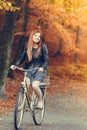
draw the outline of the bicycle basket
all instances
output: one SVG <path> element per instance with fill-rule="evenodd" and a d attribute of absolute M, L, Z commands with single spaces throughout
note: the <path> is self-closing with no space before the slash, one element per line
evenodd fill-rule
<path fill-rule="evenodd" d="M 50 77 L 51 76 L 47 75 L 44 80 L 44 84 L 46 85 L 50 85 Z"/>

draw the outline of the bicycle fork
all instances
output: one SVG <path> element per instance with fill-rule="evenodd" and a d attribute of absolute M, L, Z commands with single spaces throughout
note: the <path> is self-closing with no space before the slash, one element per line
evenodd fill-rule
<path fill-rule="evenodd" d="M 28 93 L 28 89 L 27 84 L 25 79 L 26 79 L 25 77 L 23 82 L 21 82 L 23 88 L 23 92 L 25 96 L 25 102 L 26 100 L 29 108 L 29 111 L 31 109 L 30 106 L 31 100 Z"/>

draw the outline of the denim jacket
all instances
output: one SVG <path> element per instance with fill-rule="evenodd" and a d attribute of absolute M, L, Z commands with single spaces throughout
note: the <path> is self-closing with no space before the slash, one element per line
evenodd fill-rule
<path fill-rule="evenodd" d="M 38 57 L 37 59 L 35 56 L 35 50 L 33 49 L 32 53 L 33 51 L 32 56 L 32 61 L 29 62 L 28 59 L 27 55 L 27 51 L 26 46 L 24 49 L 22 54 L 19 59 L 16 63 L 15 65 L 19 66 L 21 64 L 27 59 L 26 63 L 25 64 L 25 68 L 27 69 L 31 69 L 35 67 L 40 67 L 44 68 L 45 73 L 46 72 L 48 67 L 48 61 L 49 59 L 48 54 L 48 50 L 46 44 L 43 43 L 41 47 L 41 52 L 39 56 Z"/>

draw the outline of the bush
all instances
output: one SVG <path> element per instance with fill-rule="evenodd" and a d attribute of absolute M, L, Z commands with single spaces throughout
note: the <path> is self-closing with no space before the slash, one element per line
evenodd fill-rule
<path fill-rule="evenodd" d="M 69 78 L 81 80 L 87 80 L 87 64 L 77 64 L 69 63 L 65 63 L 61 66 L 50 66 L 49 69 L 49 74 L 52 76 L 50 77 L 59 78 L 57 77 L 66 78 L 64 77 Z"/>

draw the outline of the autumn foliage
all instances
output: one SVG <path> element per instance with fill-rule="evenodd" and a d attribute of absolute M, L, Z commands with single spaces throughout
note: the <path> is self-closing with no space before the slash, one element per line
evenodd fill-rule
<path fill-rule="evenodd" d="M 79 53 L 80 52 L 80 48 L 78 47 L 76 47 L 76 37 L 77 29 L 78 27 L 82 29 L 82 17 L 83 13 L 85 15 L 87 12 L 86 7 L 87 9 L 87 4 L 86 0 L 75 0 L 77 1 L 71 0 L 36 0 L 31 0 L 28 5 L 29 9 L 29 19 L 28 21 L 26 34 L 27 36 L 28 32 L 32 30 L 33 27 L 34 29 L 36 25 L 37 26 L 41 27 L 46 38 L 47 42 L 53 42 L 56 44 L 58 44 L 58 40 L 60 36 L 63 40 L 63 47 L 62 49 L 63 53 L 68 53 L 66 54 L 71 55 L 71 51 L 74 55 L 75 52 Z M 0 0 L 0 9 L 3 10 L 7 10 L 14 11 L 18 9 L 22 10 L 19 12 L 21 13 L 20 16 L 19 22 L 23 15 L 23 4 L 25 4 L 25 0 L 22 0 L 21 6 L 20 8 L 16 7 L 15 2 L 14 0 L 6 1 L 8 0 Z M 53 35 L 52 39 L 48 38 L 47 35 Z M 20 31 L 18 29 L 16 33 Z M 79 37 L 81 37 L 80 34 L 79 35 L 78 33 Z"/>
<path fill-rule="evenodd" d="M 0 10 L 13 11 L 19 10 L 21 8 L 16 7 L 15 2 L 13 2 L 5 0 L 0 0 Z"/>

